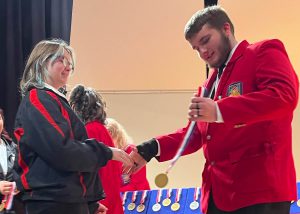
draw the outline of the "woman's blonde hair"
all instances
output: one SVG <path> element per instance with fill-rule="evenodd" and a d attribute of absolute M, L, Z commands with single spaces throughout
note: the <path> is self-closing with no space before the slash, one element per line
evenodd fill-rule
<path fill-rule="evenodd" d="M 122 125 L 112 118 L 107 118 L 106 121 L 106 127 L 111 135 L 112 138 L 116 147 L 124 150 L 130 144 L 132 144 L 132 140 L 130 136 L 128 135 L 126 131 Z"/>
<path fill-rule="evenodd" d="M 64 52 L 66 51 L 70 54 L 73 66 L 74 66 L 75 62 L 75 54 L 72 48 L 64 41 L 60 39 L 53 39 L 51 40 L 43 40 L 36 44 L 31 53 L 27 61 L 20 84 L 21 93 L 23 97 L 25 94 L 31 87 L 42 88 L 44 87 L 44 82 L 47 76 L 48 76 L 48 72 L 47 67 L 49 62 L 52 63 L 58 58 L 64 56 Z"/>

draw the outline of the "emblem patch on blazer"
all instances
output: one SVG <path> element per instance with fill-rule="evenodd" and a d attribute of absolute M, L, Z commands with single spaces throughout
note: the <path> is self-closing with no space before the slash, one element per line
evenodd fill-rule
<path fill-rule="evenodd" d="M 238 96 L 242 94 L 242 83 L 240 82 L 235 82 L 237 83 L 233 83 L 229 85 L 227 93 L 227 96 Z"/>

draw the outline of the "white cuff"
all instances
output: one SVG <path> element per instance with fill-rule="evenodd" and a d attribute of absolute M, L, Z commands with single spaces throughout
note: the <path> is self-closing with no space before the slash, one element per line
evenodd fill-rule
<path fill-rule="evenodd" d="M 224 123 L 224 121 L 221 113 L 218 105 L 216 101 L 215 103 L 216 105 L 217 119 L 215 122 L 220 123 Z"/>

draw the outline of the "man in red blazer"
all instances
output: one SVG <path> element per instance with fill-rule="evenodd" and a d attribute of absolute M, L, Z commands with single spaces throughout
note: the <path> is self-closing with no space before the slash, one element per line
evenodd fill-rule
<path fill-rule="evenodd" d="M 191 101 L 188 114 L 190 121 L 196 121 L 197 126 L 192 135 L 188 146 L 183 155 L 194 153 L 202 147 L 206 161 L 202 175 L 203 179 L 201 200 L 203 213 L 214 214 L 289 214 L 290 202 L 296 199 L 296 180 L 294 164 L 292 154 L 292 131 L 291 124 L 294 110 L 297 104 L 298 98 L 299 82 L 283 45 L 279 40 L 265 40 L 251 45 L 246 41 L 239 42 L 235 39 L 233 24 L 224 10 L 218 6 L 212 6 L 196 12 L 188 22 L 185 28 L 185 37 L 192 47 L 199 55 L 213 70 L 212 74 L 204 84 L 210 93 L 210 97 L 206 98 L 195 95 Z M 138 146 L 137 149 L 138 153 L 132 153 L 132 157 L 139 166 L 143 165 L 153 157 L 160 161 L 164 161 L 172 159 L 176 153 L 186 132 L 187 127 L 170 134 L 157 137 Z"/>

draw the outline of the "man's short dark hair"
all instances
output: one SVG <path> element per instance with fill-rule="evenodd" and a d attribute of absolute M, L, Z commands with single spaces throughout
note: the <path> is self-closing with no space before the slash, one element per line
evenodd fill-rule
<path fill-rule="evenodd" d="M 230 19 L 224 9 L 219 6 L 209 6 L 211 7 L 207 7 L 202 10 L 196 12 L 190 19 L 187 23 L 184 30 L 185 37 L 187 40 L 192 38 L 195 34 L 199 32 L 205 24 L 208 24 L 209 26 L 218 30 L 221 30 L 224 25 L 224 23 L 229 23 L 230 25 L 232 34 L 234 35 L 234 27 Z"/>

